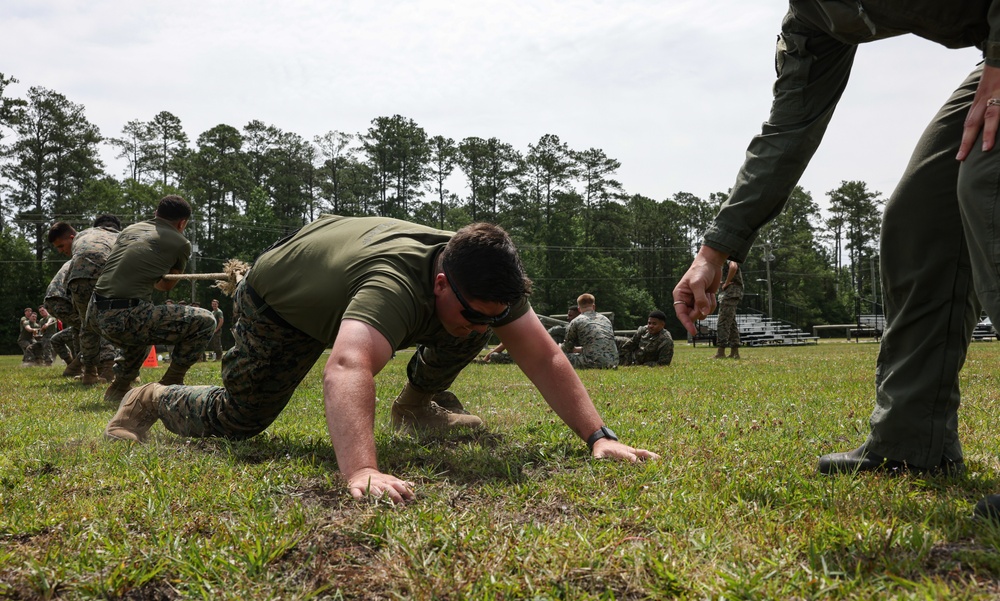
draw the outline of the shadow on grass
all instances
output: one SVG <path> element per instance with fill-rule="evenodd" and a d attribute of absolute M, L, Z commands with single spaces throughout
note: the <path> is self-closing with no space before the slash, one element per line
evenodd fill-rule
<path fill-rule="evenodd" d="M 380 469 L 387 473 L 410 474 L 416 471 L 436 479 L 458 484 L 493 482 L 517 483 L 525 481 L 529 476 L 526 472 L 530 467 L 534 476 L 540 464 L 557 463 L 560 469 L 566 469 L 562 458 L 585 458 L 584 454 L 569 442 L 546 441 L 535 446 L 511 443 L 503 434 L 486 431 L 467 431 L 412 437 L 395 435 L 377 440 L 376 445 Z M 175 438 L 177 444 L 187 448 L 230 458 L 236 463 L 253 464 L 288 461 L 318 466 L 332 473 L 338 470 L 335 453 L 328 439 L 305 436 L 291 436 L 266 432 L 248 440 L 234 441 L 217 438 L 195 439 Z"/>

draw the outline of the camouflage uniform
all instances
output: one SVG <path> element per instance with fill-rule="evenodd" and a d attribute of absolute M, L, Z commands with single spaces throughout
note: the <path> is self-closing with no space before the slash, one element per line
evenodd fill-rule
<path fill-rule="evenodd" d="M 96 282 L 102 271 L 113 244 L 119 233 L 111 228 L 97 227 L 84 230 L 73 239 L 71 265 L 67 278 L 67 288 L 80 324 L 79 341 L 81 360 L 85 367 L 113 361 L 115 357 L 115 349 L 108 341 L 103 339 L 95 324 L 86 322 L 87 310 Z"/>
<path fill-rule="evenodd" d="M 62 321 L 65 327 L 71 327 L 79 324 L 79 316 L 74 308 L 71 296 L 67 288 L 69 274 L 73 261 L 66 261 L 51 281 L 46 292 L 43 304 L 51 315 Z"/>
<path fill-rule="evenodd" d="M 567 328 L 566 338 L 562 345 L 562 350 L 566 353 L 571 364 L 576 368 L 613 368 L 617 366 L 619 361 L 619 355 L 615 341 L 613 326 L 608 318 L 593 311 L 586 311 L 572 321 Z M 574 353 L 573 349 L 578 346 L 583 348 L 581 353 Z"/>
<path fill-rule="evenodd" d="M 649 334 L 647 324 L 639 327 L 633 337 L 622 346 L 622 353 L 623 359 L 622 364 L 627 365 L 665 366 L 671 363 L 674 350 L 674 342 L 669 332 L 664 328 L 656 336 Z"/>
<path fill-rule="evenodd" d="M 66 261 L 51 281 L 47 289 L 43 304 L 49 312 L 63 323 L 63 329 L 53 335 L 50 341 L 54 352 L 68 364 L 79 352 L 80 317 L 73 305 L 72 299 L 67 287 L 67 281 L 72 261 Z"/>
<path fill-rule="evenodd" d="M 167 386 L 159 398 L 159 416 L 168 430 L 178 435 L 200 437 L 216 436 L 237 439 L 252 437 L 266 429 L 284 409 L 298 385 L 315 364 L 328 345 L 287 324 L 263 303 L 257 304 L 246 290 L 248 279 L 243 279 L 237 288 L 234 299 L 233 332 L 236 344 L 223 354 L 222 371 L 223 386 Z M 447 389 L 462 369 L 478 355 L 492 333 L 488 328 L 485 333 L 459 339 L 443 332 L 428 344 L 419 344 L 407 367 L 407 376 L 414 385 L 427 392 L 439 392 Z"/>
<path fill-rule="evenodd" d="M 33 363 L 36 359 L 34 351 L 35 338 L 33 332 L 28 330 L 33 330 L 37 327 L 28 317 L 20 317 L 18 344 L 22 351 L 22 359 L 23 363 Z"/>
<path fill-rule="evenodd" d="M 190 242 L 168 221 L 159 217 L 127 226 L 118 236 L 108 256 L 104 270 L 94 288 L 94 297 L 90 305 L 89 317 L 105 337 L 121 347 L 121 356 L 115 365 L 115 383 L 129 382 L 137 376 L 150 351 L 150 345 L 172 344 L 170 369 L 184 371 L 196 362 L 210 340 L 217 323 L 211 313 L 205 309 L 182 305 L 154 305 L 150 300 L 156 281 L 173 269 L 184 271 L 191 251 Z"/>
<path fill-rule="evenodd" d="M 101 309 L 93 308 L 91 318 L 105 335 L 121 348 L 121 356 L 115 366 L 116 377 L 128 381 L 136 377 L 149 354 L 151 345 L 172 344 L 171 362 L 183 366 L 193 365 L 207 344 L 215 325 L 214 319 L 208 311 L 190 306 L 175 305 L 170 307 L 143 300 L 133 307 Z"/>
<path fill-rule="evenodd" d="M 461 338 L 449 335 L 436 315 L 432 284 L 435 259 L 453 234 L 391 219 L 323 216 L 291 238 L 260 257 L 234 294 L 233 325 L 234 344 L 222 357 L 222 386 L 168 386 L 157 396 L 158 415 L 168 430 L 183 436 L 245 438 L 261 433 L 279 416 L 299 384 L 336 337 L 342 319 L 358 320 L 378 328 L 396 350 L 417 345 L 407 367 L 408 382 L 414 389 L 432 394 L 446 390 L 465 366 L 477 357 L 493 333 L 490 329 Z M 510 323 L 531 310 L 525 298 L 512 306 L 509 315 L 500 325 Z M 327 263 L 334 253 L 294 252 L 303 249 L 322 249 L 331 245 L 343 254 L 338 260 Z M 316 273 L 320 268 L 335 271 L 328 277 L 302 282 L 301 273 Z M 271 294 L 276 299 L 274 308 L 263 299 Z M 409 309 L 413 313 L 397 321 L 396 317 Z M 325 268 L 312 262 L 322 260 Z"/>
<path fill-rule="evenodd" d="M 215 355 L 215 359 L 220 359 L 223 352 L 221 339 L 222 335 L 222 327 L 224 323 L 224 312 L 220 309 L 216 309 L 211 312 L 217 323 L 217 327 L 213 334 L 208 346 L 208 350 L 212 351 Z"/>
<path fill-rule="evenodd" d="M 42 330 L 40 335 L 36 340 L 36 344 L 35 359 L 47 365 L 52 365 L 54 358 L 52 340 L 53 335 L 57 332 L 57 320 L 54 316 L 50 315 L 48 317 L 39 319 L 38 326 Z"/>
<path fill-rule="evenodd" d="M 65 327 L 53 335 L 50 341 L 53 352 L 61 358 L 68 364 L 72 362 L 73 358 L 79 353 L 78 338 L 79 328 L 73 326 Z"/>
<path fill-rule="evenodd" d="M 740 346 L 740 337 L 736 317 L 736 310 L 743 296 L 744 289 L 743 284 L 742 270 L 737 269 L 734 278 L 722 293 L 719 303 L 717 326 L 717 346 L 721 348 L 734 348 Z"/>
<path fill-rule="evenodd" d="M 553 339 L 557 344 L 561 345 L 565 340 L 568 326 L 562 325 L 558 325 L 552 327 L 547 330 L 548 333 Z"/>

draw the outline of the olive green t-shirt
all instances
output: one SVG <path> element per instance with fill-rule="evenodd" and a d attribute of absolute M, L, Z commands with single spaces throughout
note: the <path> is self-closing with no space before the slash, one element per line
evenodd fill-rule
<path fill-rule="evenodd" d="M 247 276 L 247 283 L 288 323 L 317 340 L 332 344 L 343 319 L 357 320 L 375 327 L 396 350 L 431 340 L 444 329 L 435 313 L 434 280 L 436 259 L 454 233 L 389 218 L 323 215 L 299 231 L 287 242 L 259 257 Z M 511 307 L 510 315 L 497 325 L 508 324 L 529 311 L 527 298 Z"/>
<path fill-rule="evenodd" d="M 95 293 L 108 298 L 136 298 L 149 299 L 158 280 L 175 268 L 181 273 L 185 270 L 191 251 L 191 244 L 171 223 L 161 218 L 155 218 L 126 227 L 118 236 L 95 287 Z"/>

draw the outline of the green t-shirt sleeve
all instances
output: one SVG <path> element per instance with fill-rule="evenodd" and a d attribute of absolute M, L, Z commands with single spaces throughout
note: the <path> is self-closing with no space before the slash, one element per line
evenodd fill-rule
<path fill-rule="evenodd" d="M 397 349 L 408 336 L 418 329 L 421 310 L 409 295 L 393 288 L 397 287 L 386 281 L 373 280 L 366 283 L 352 295 L 342 319 L 352 319 L 368 324 L 380 332 L 389 342 L 393 349 Z"/>

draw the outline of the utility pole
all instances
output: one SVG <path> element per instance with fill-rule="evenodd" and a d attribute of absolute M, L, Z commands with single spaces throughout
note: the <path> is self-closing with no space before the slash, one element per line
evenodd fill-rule
<path fill-rule="evenodd" d="M 771 251 L 771 246 L 769 242 L 765 242 L 764 247 L 764 257 L 766 268 L 766 276 L 768 305 L 768 317 L 773 318 L 773 305 L 772 280 L 770 264 L 775 258 Z"/>
<path fill-rule="evenodd" d="M 199 249 L 196 238 L 196 230 L 193 228 L 190 229 L 191 237 L 191 268 L 190 273 L 197 273 L 197 260 Z M 196 302 L 196 280 L 192 279 L 191 282 L 191 302 L 192 304 Z"/>

